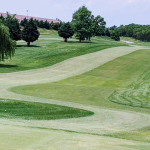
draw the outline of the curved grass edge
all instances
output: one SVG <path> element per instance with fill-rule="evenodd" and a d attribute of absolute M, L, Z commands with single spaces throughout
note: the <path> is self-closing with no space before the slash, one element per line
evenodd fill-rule
<path fill-rule="evenodd" d="M 36 102 L 24 101 L 16 100 L 4 99 L 0 99 L 0 108 L 1 106 L 0 113 L 0 118 L 15 119 L 34 120 L 50 120 L 63 119 L 67 119 L 76 118 L 85 117 L 89 116 L 94 115 L 94 112 L 89 111 L 81 109 L 70 107 L 58 105 L 53 104 Z"/>

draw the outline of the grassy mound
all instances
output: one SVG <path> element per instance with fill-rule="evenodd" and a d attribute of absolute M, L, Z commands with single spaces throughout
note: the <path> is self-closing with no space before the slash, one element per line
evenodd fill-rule
<path fill-rule="evenodd" d="M 70 58 L 90 53 L 102 50 L 107 48 L 121 46 L 126 45 L 120 42 L 115 42 L 106 38 L 100 38 L 96 37 L 92 39 L 92 42 L 88 43 L 80 43 L 75 39 L 70 39 L 68 43 L 64 43 L 62 38 L 58 37 L 58 36 L 55 31 L 54 33 L 49 34 L 41 35 L 38 41 L 34 42 L 30 47 L 27 47 L 25 42 L 21 42 L 23 41 L 17 43 L 17 47 L 15 55 L 11 60 L 5 60 L 4 62 L 0 62 L 0 73 L 16 72 L 19 71 L 27 70 L 45 67 L 48 66 L 55 64 Z"/>
<path fill-rule="evenodd" d="M 17 118 L 28 120 L 48 120 L 59 119 L 74 118 L 83 117 L 91 115 L 95 114 L 94 113 L 89 111 L 79 109 L 68 107 L 56 105 L 50 104 L 40 103 L 23 101 L 11 100 L 0 100 L 0 118 L 8 118 L 12 119 Z"/>

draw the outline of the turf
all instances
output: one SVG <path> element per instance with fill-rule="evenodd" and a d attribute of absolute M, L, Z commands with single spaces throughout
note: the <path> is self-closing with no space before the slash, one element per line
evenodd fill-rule
<path fill-rule="evenodd" d="M 137 88 L 141 86 L 137 86 L 136 82 L 143 77 L 143 73 L 147 74 L 149 68 L 150 60 L 149 58 L 150 50 L 140 50 L 121 57 L 107 63 L 93 70 L 78 76 L 72 77 L 58 82 L 43 84 L 39 84 L 27 86 L 24 86 L 12 88 L 12 91 L 17 92 L 23 94 L 42 97 L 50 99 L 56 99 L 62 101 L 66 101 L 83 104 L 84 106 L 90 105 L 102 107 L 107 109 L 120 110 L 120 115 L 122 111 L 127 111 L 132 112 L 131 116 L 136 112 L 147 113 L 145 114 L 150 114 L 150 109 L 144 108 L 134 107 L 126 105 L 121 105 L 110 101 L 111 100 L 107 98 L 117 89 L 125 89 L 127 86 L 130 90 L 132 84 L 135 83 L 135 87 Z M 98 134 L 108 137 L 124 139 L 136 141 L 146 142 L 150 142 L 149 127 L 147 127 L 142 129 L 126 131 L 121 131 L 109 134 Z M 145 83 L 148 83 L 149 76 L 146 78 Z M 119 120 L 119 113 L 116 117 L 118 123 Z M 110 117 L 115 117 L 115 114 L 112 113 L 112 116 L 109 114 Z M 127 121 L 130 116 L 125 115 L 128 118 L 124 119 Z M 133 120 L 134 118 L 136 123 L 136 120 L 134 116 Z M 139 149 L 136 146 L 135 149 Z M 146 84 L 141 84 L 144 86 Z M 115 128 L 113 126 L 112 130 Z M 143 82 L 143 80 L 139 80 Z M 123 123 L 121 126 L 123 127 Z M 107 118 L 103 117 L 106 118 L 102 122 Z"/>
<path fill-rule="evenodd" d="M 120 105 L 110 102 L 108 98 L 113 92 L 115 90 L 119 88 L 120 89 L 124 88 L 132 83 L 138 79 L 142 72 L 143 72 L 149 68 L 150 60 L 149 58 L 150 50 L 140 50 L 135 52 L 134 52 L 125 56 L 118 58 L 103 65 L 93 70 L 78 76 L 66 79 L 62 81 L 52 83 L 40 84 L 25 86 L 17 87 L 10 89 L 14 92 L 33 96 L 37 96 L 45 98 L 61 100 L 62 101 L 66 101 L 84 104 L 87 105 L 104 106 L 102 107 L 109 108 L 121 109 L 134 110 L 136 111 L 150 113 L 150 109 L 139 109 Z"/>
<path fill-rule="evenodd" d="M 40 68 L 53 65 L 67 59 L 78 56 L 98 51 L 108 48 L 113 47 L 121 46 L 126 45 L 120 42 L 115 42 L 109 39 L 105 38 L 96 37 L 92 39 L 92 42 L 87 43 L 89 42 L 80 43 L 75 39 L 70 39 L 68 43 L 66 43 L 62 42 L 63 39 L 59 37 L 58 36 L 56 32 L 52 32 L 52 34 L 45 34 L 40 36 L 39 40 L 35 42 L 29 47 L 27 47 L 25 42 L 21 42 L 23 41 L 17 43 L 17 48 L 15 54 L 15 55 L 11 60 L 7 59 L 3 62 L 0 62 L 0 73 L 4 73 L 15 72 L 20 71 L 33 69 Z"/>
<path fill-rule="evenodd" d="M 32 120 L 47 120 L 60 119 L 73 118 L 84 117 L 89 116 L 94 114 L 93 112 L 87 111 L 85 110 L 68 107 L 56 105 L 40 103 L 23 101 L 11 100 L 0 100 L 0 118 L 14 119 L 21 118 L 19 119 Z"/>

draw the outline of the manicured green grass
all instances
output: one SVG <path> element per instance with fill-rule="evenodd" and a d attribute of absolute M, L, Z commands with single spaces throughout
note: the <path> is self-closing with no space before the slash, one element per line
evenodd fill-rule
<path fill-rule="evenodd" d="M 69 78 L 61 81 L 52 83 L 40 84 L 25 86 L 17 87 L 10 89 L 14 92 L 18 92 L 17 93 L 29 95 L 42 97 L 47 98 L 73 102 L 88 105 L 102 106 L 106 108 L 124 109 L 133 110 L 137 111 L 150 113 L 150 109 L 142 109 L 134 108 L 126 106 L 119 105 L 115 103 L 110 102 L 108 98 L 113 92 L 115 90 L 119 88 L 121 89 L 124 88 L 132 83 L 138 79 L 138 78 L 141 74 L 143 72 L 149 68 L 150 61 L 149 57 L 150 53 L 150 50 L 140 50 L 135 52 L 134 52 L 125 56 L 118 58 L 103 65 L 93 70 L 78 76 Z"/>
<path fill-rule="evenodd" d="M 38 41 L 34 42 L 30 47 L 27 47 L 25 42 L 17 42 L 17 47 L 15 55 L 11 60 L 7 59 L 3 62 L 0 62 L 0 73 L 4 73 L 21 71 L 26 70 L 40 68 L 52 65 L 70 58 L 90 53 L 102 50 L 107 48 L 121 46 L 125 45 L 124 43 L 118 42 L 113 41 L 106 38 L 101 38 L 96 37 L 92 39 L 92 42 L 88 43 L 89 42 L 80 43 L 75 39 L 74 38 L 70 39 L 68 43 L 64 43 L 62 38 L 61 38 L 56 34 L 58 33 L 54 31 L 54 33 L 49 34 L 41 35 Z"/>
<path fill-rule="evenodd" d="M 0 100 L 0 118 L 14 119 L 21 118 L 19 119 L 32 120 L 48 120 L 61 119 L 72 118 L 85 117 L 91 115 L 95 114 L 94 113 L 89 111 L 68 107 L 56 105 L 50 104 L 41 103 L 33 102 L 22 101 L 12 100 Z"/>
<path fill-rule="evenodd" d="M 130 84 L 136 83 L 139 78 L 143 72 L 149 72 L 150 66 L 149 68 L 150 61 L 149 57 L 150 53 L 150 50 L 140 50 L 121 57 L 107 63 L 93 70 L 78 76 L 69 78 L 58 82 L 44 84 L 40 84 L 25 86 L 17 87 L 10 89 L 14 92 L 22 94 L 35 96 L 53 99 L 56 99 L 62 101 L 67 101 L 76 103 L 80 103 L 86 105 L 91 105 L 98 106 L 109 109 L 118 110 L 137 112 L 145 113 L 150 114 L 150 109 L 146 108 L 132 107 L 133 106 L 122 105 L 112 102 L 107 98 L 117 89 L 131 88 Z M 111 134 L 104 134 L 104 136 L 117 138 L 137 141 L 150 142 L 149 127 L 141 129 L 130 131 L 122 131 Z M 146 77 L 145 83 L 149 83 L 149 76 Z M 136 88 L 140 87 L 135 84 Z M 147 92 L 147 96 L 149 96 L 149 92 Z M 143 79 L 142 82 L 143 83 Z"/>

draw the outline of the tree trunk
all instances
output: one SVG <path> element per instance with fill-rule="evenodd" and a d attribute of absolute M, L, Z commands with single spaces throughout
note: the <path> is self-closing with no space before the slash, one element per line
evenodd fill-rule
<path fill-rule="evenodd" d="M 79 37 L 79 41 L 81 44 L 82 39 L 83 38 Z"/>
<path fill-rule="evenodd" d="M 27 46 L 30 46 L 30 42 L 27 42 Z"/>
<path fill-rule="evenodd" d="M 64 38 L 64 42 L 67 42 L 67 38 Z"/>

